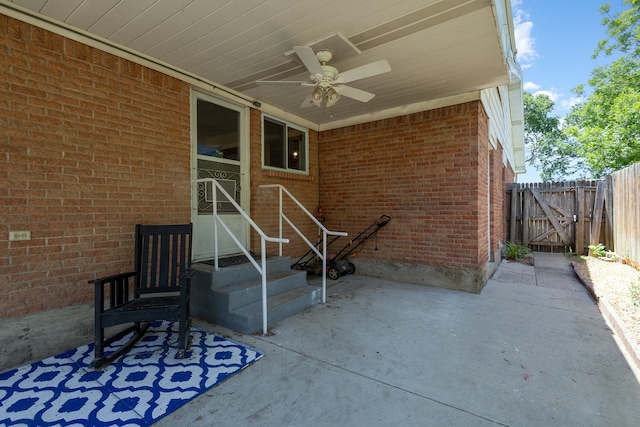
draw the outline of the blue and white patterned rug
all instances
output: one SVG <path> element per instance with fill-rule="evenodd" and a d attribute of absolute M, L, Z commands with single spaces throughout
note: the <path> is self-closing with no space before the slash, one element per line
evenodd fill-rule
<path fill-rule="evenodd" d="M 262 357 L 262 353 L 238 343 L 193 327 L 191 331 L 192 342 L 191 350 L 184 359 L 176 359 L 177 325 L 170 322 L 158 322 L 153 324 L 140 342 L 129 352 L 104 369 L 96 371 L 89 367 L 93 359 L 93 344 L 86 345 L 32 364 L 0 373 L 0 425 L 53 426 L 145 426 L 153 423 Z"/>

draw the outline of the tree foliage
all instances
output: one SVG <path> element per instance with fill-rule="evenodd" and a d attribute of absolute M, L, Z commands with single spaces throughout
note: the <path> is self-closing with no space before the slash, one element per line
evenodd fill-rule
<path fill-rule="evenodd" d="M 576 141 L 579 156 L 585 159 L 585 163 L 594 177 L 600 177 L 640 161 L 640 67 L 638 62 L 624 57 L 605 67 L 600 67 L 593 71 L 589 84 L 594 91 L 585 102 L 572 110 L 566 118 L 565 134 Z M 584 94 L 584 89 L 580 87 L 575 90 L 578 95 Z"/>
<path fill-rule="evenodd" d="M 609 17 L 610 3 L 601 7 L 601 11 L 605 17 L 602 22 L 607 28 L 608 38 L 600 42 L 593 56 L 601 54 L 610 55 L 616 52 L 621 54 L 620 58 L 608 65 L 594 69 L 588 82 L 590 93 L 582 85 L 573 90 L 578 96 L 588 96 L 585 102 L 574 107 L 567 116 L 564 132 L 567 137 L 574 142 L 576 150 L 575 155 L 583 159 L 586 167 L 593 177 L 597 178 L 640 161 L 640 30 L 638 26 L 640 22 L 640 0 L 627 0 L 623 3 L 630 8 Z"/>
<path fill-rule="evenodd" d="M 640 8 L 640 0 L 625 0 L 624 4 L 631 7 L 612 16 L 610 15 L 611 7 L 610 3 L 601 6 L 600 11 L 603 16 L 602 25 L 606 26 L 609 37 L 600 41 L 593 55 L 595 59 L 601 52 L 608 56 L 618 51 L 636 58 L 640 57 L 640 15 L 638 11 Z"/>
<path fill-rule="evenodd" d="M 525 93 L 524 99 L 525 117 L 525 138 L 529 152 L 528 161 L 540 171 L 543 180 L 561 180 L 571 175 L 581 174 L 585 177 L 597 178 L 640 161 L 640 0 L 624 0 L 625 9 L 611 16 L 611 4 L 605 4 L 599 9 L 603 15 L 602 23 L 606 28 L 608 37 L 599 42 L 593 56 L 618 54 L 618 58 L 610 64 L 593 69 L 587 87 L 581 85 L 573 90 L 584 102 L 573 107 L 564 121 L 550 115 L 554 104 L 546 95 L 533 95 Z"/>
<path fill-rule="evenodd" d="M 551 114 L 555 104 L 546 94 L 533 95 L 525 91 L 524 96 L 525 142 L 528 149 L 527 161 L 538 170 L 543 181 L 560 181 L 566 176 L 575 173 L 582 165 L 576 154 L 574 146 L 567 140 L 562 131 L 560 118 Z"/>

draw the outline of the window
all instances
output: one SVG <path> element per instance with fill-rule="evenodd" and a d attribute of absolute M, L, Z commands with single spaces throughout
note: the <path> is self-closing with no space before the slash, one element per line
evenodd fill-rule
<path fill-rule="evenodd" d="M 241 110 L 209 97 L 198 95 L 196 102 L 196 126 L 195 141 L 197 145 L 197 178 L 215 178 L 229 194 L 235 202 L 241 203 L 241 171 L 240 156 L 241 134 Z M 198 215 L 212 215 L 213 186 L 209 183 L 198 183 Z M 217 211 L 225 213 L 237 213 L 236 207 L 217 189 Z"/>
<path fill-rule="evenodd" d="M 307 157 L 307 131 L 269 117 L 263 117 L 263 166 L 271 168 L 284 169 L 289 171 L 298 172 L 308 172 Z"/>
<path fill-rule="evenodd" d="M 203 99 L 197 99 L 197 154 L 215 158 L 222 158 L 232 160 L 240 160 L 239 151 L 240 139 L 239 124 L 240 116 L 239 112 L 211 102 Z"/>

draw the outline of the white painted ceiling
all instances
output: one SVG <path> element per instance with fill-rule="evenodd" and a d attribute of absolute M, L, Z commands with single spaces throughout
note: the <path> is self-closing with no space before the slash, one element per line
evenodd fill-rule
<path fill-rule="evenodd" d="M 11 0 L 12 3 L 93 34 L 238 92 L 253 100 L 276 107 L 322 126 L 356 117 L 371 116 L 388 109 L 395 109 L 509 83 L 509 67 L 504 57 L 501 39 L 504 30 L 499 27 L 495 3 L 504 4 L 504 0 L 130 0 Z M 377 94 L 371 101 L 364 103 L 343 97 L 333 108 L 299 108 L 312 89 L 293 85 L 255 85 L 255 80 L 306 80 L 310 75 L 293 55 L 285 55 L 295 46 L 313 45 L 316 49 L 324 44 L 315 41 L 328 38 L 327 44 L 342 37 L 355 45 L 361 53 L 335 46 L 334 59 L 329 63 L 342 71 L 382 59 L 389 60 L 392 72 L 354 82 L 351 86 Z"/>

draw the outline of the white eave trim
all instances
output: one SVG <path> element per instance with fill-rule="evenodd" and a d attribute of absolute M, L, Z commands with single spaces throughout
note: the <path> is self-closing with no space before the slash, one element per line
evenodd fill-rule
<path fill-rule="evenodd" d="M 346 119 L 323 124 L 319 125 L 319 131 L 330 130 L 380 120 L 407 115 L 428 110 L 460 104 L 467 102 L 476 101 L 480 99 L 480 91 L 473 91 L 464 94 L 441 98 L 389 109 L 380 111 L 373 113 L 357 116 Z"/>

